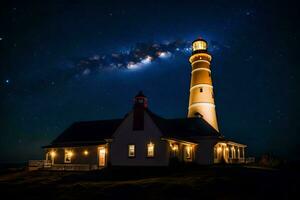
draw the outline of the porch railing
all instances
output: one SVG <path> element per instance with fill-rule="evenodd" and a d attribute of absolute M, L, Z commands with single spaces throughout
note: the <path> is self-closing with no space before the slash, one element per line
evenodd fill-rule
<path fill-rule="evenodd" d="M 53 163 L 49 160 L 29 160 L 28 163 L 28 167 L 29 171 L 37 170 L 42 169 L 48 170 L 65 171 L 87 171 L 100 169 L 102 168 L 97 166 L 99 165 L 81 164 L 51 164 Z"/>
<path fill-rule="evenodd" d="M 237 163 L 245 163 L 245 159 L 243 158 L 228 158 L 228 162 L 230 163 L 234 163 L 232 164 Z"/>
<path fill-rule="evenodd" d="M 247 157 L 245 162 L 248 164 L 249 163 L 254 163 L 255 161 L 255 157 Z"/>
<path fill-rule="evenodd" d="M 29 171 L 31 171 L 41 169 L 44 167 L 45 160 L 29 160 L 28 163 L 28 167 Z"/>
<path fill-rule="evenodd" d="M 50 169 L 50 170 L 63 171 L 87 171 L 94 170 L 98 169 L 98 166 L 97 165 L 83 164 L 53 164 Z"/>

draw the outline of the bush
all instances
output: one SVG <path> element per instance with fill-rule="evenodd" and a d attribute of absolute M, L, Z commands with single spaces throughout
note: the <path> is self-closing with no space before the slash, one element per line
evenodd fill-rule
<path fill-rule="evenodd" d="M 283 161 L 277 157 L 271 154 L 267 153 L 267 154 L 262 155 L 259 161 L 259 165 L 262 166 L 266 167 L 277 168 L 283 165 Z"/>

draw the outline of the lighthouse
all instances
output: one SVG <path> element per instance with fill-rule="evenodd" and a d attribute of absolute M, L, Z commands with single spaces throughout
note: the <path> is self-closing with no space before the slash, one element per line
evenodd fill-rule
<path fill-rule="evenodd" d="M 190 91 L 188 113 L 188 118 L 201 117 L 207 122 L 215 129 L 219 131 L 217 120 L 215 105 L 213 88 L 210 65 L 212 59 L 211 55 L 207 52 L 208 46 L 207 42 L 204 39 L 200 38 L 193 41 L 192 46 L 192 54 L 189 60 L 191 64 L 192 69 L 191 76 Z"/>

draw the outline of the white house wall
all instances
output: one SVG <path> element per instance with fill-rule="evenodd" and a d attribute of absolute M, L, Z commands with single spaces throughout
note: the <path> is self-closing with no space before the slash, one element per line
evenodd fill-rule
<path fill-rule="evenodd" d="M 215 139 L 201 139 L 203 140 L 198 140 L 198 143 L 195 154 L 196 154 L 196 158 L 195 162 L 198 164 L 205 165 L 209 165 L 214 163 L 214 145 L 215 145 L 217 140 Z"/>
<path fill-rule="evenodd" d="M 167 142 L 160 139 L 162 135 L 160 131 L 150 117 L 145 111 L 144 114 L 144 130 L 138 131 L 133 131 L 133 112 L 131 112 L 124 120 L 116 131 L 113 136 L 113 140 L 111 144 L 110 161 L 113 166 L 164 166 L 168 165 L 169 161 L 169 150 Z M 151 141 L 154 145 L 154 158 L 147 158 L 147 144 Z M 128 144 L 135 144 L 135 158 L 128 158 Z"/>

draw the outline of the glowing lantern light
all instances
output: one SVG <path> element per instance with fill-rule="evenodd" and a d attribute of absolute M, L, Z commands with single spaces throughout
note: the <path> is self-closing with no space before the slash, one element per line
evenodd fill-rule
<path fill-rule="evenodd" d="M 53 159 L 56 155 L 56 152 L 55 151 L 51 151 L 50 154 Z"/>

